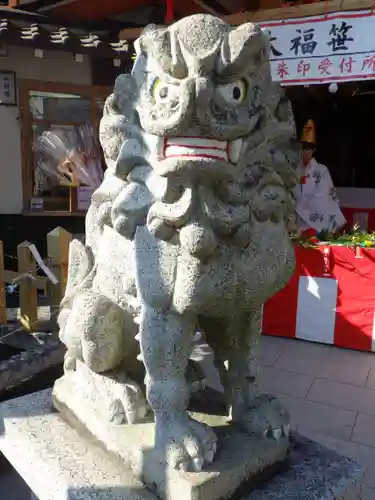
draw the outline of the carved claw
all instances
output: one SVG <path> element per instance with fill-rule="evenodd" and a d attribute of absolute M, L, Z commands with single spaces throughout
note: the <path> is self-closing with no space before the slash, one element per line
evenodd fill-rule
<path fill-rule="evenodd" d="M 259 394 L 252 400 L 247 408 L 238 410 L 233 408 L 232 413 L 234 422 L 237 422 L 245 430 L 251 434 L 255 434 L 266 439 L 274 439 L 278 441 L 284 436 L 289 436 L 289 415 L 277 398 L 266 394 Z"/>
<path fill-rule="evenodd" d="M 278 429 L 273 429 L 272 434 L 274 439 L 279 440 L 282 436 L 283 433 L 282 428 L 276 428 Z"/>
<path fill-rule="evenodd" d="M 283 437 L 288 437 L 290 432 L 290 427 L 291 426 L 287 425 L 285 426 L 272 429 L 271 427 L 265 431 L 264 432 L 264 437 L 268 439 L 271 438 L 276 440 L 280 440 Z"/>
<path fill-rule="evenodd" d="M 171 468 L 187 472 L 199 472 L 203 470 L 205 464 L 213 463 L 215 454 L 217 437 L 210 427 L 196 421 L 185 415 L 178 415 L 172 419 L 156 421 L 156 425 L 159 426 L 158 433 L 158 438 L 156 442 L 156 450 L 161 450 L 163 459 L 166 460 Z M 165 450 L 168 449 L 168 456 L 165 458 Z"/>
<path fill-rule="evenodd" d="M 284 436 L 288 437 L 290 433 L 290 425 L 286 425 L 284 426 L 283 427 L 283 432 Z"/>
<path fill-rule="evenodd" d="M 217 448 L 217 444 L 215 440 L 214 442 L 212 442 L 208 450 L 205 455 L 205 461 L 207 464 L 211 464 L 214 460 L 214 458 L 216 454 Z"/>
<path fill-rule="evenodd" d="M 195 457 L 197 458 L 193 458 L 192 461 L 194 472 L 200 472 L 202 471 L 204 460 L 199 457 Z"/>
<path fill-rule="evenodd" d="M 111 404 L 110 409 L 111 413 L 109 417 L 109 421 L 115 425 L 119 425 L 123 424 L 127 422 L 125 411 L 123 405 L 120 400 L 116 400 Z"/>

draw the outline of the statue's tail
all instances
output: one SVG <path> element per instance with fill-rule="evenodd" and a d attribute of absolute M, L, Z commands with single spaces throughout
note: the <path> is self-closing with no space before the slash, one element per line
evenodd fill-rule
<path fill-rule="evenodd" d="M 91 249 L 76 239 L 71 242 L 69 249 L 68 278 L 64 297 L 60 305 L 60 313 L 58 319 L 60 330 L 62 330 L 70 313 L 74 299 L 78 294 L 90 288 L 95 275 L 96 269 L 94 262 L 94 258 Z"/>

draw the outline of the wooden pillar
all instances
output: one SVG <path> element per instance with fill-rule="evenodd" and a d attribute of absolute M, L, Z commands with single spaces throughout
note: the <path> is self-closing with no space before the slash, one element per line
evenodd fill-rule
<path fill-rule="evenodd" d="M 72 235 L 64 229 L 60 227 L 57 227 L 47 235 L 47 248 L 49 261 L 52 271 L 58 280 L 56 285 L 50 283 L 51 301 L 52 299 L 51 306 L 55 309 L 59 308 L 61 300 L 64 296 L 68 275 L 69 251 L 69 247 L 72 240 Z"/>
<path fill-rule="evenodd" d="M 26 329 L 30 331 L 36 330 L 38 327 L 38 313 L 37 290 L 33 280 L 23 276 L 19 281 L 20 293 L 20 318 L 22 326 Z M 30 251 L 30 243 L 26 241 L 17 246 L 18 270 L 19 275 L 27 275 L 36 276 L 36 263 Z"/>
<path fill-rule="evenodd" d="M 77 212 L 78 208 L 77 207 L 77 187 L 70 187 L 69 190 L 69 210 L 72 214 L 73 213 Z"/>

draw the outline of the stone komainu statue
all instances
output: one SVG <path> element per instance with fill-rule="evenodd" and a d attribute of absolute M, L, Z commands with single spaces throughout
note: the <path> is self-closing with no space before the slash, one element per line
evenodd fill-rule
<path fill-rule="evenodd" d="M 232 421 L 247 432 L 269 439 L 284 439 L 289 433 L 289 416 L 275 397 L 259 393 L 257 386 L 256 351 L 264 302 L 287 283 L 294 269 L 294 253 L 288 237 L 288 225 L 294 213 L 292 191 L 299 154 L 291 108 L 281 88 L 272 83 L 268 59 L 268 40 L 259 27 L 250 23 L 234 28 L 209 15 L 196 15 L 182 20 L 167 28 L 148 26 L 136 44 L 136 59 L 132 75 L 120 75 L 106 103 L 99 133 L 108 168 L 103 183 L 94 194 L 86 219 L 86 244 L 73 241 L 70 251 L 69 278 L 59 320 L 61 338 L 67 348 L 64 377 L 75 375 L 85 381 L 86 395 L 102 417 L 119 424 L 136 422 L 151 408 L 155 415 L 156 449 L 168 449 L 166 459 L 172 468 L 197 471 L 214 459 L 217 438 L 211 428 L 192 419 L 187 412 L 190 395 L 186 372 L 195 332 L 202 328 L 215 355 L 215 363 L 220 373 Z"/>

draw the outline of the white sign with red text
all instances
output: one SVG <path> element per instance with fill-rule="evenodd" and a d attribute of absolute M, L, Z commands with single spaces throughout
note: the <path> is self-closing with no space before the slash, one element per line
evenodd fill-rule
<path fill-rule="evenodd" d="M 259 23 L 262 28 L 270 36 L 271 51 L 270 56 L 272 75 L 273 80 L 279 82 L 283 85 L 313 84 L 370 79 L 375 79 L 375 10 L 333 13 L 329 13 L 320 16 Z"/>

